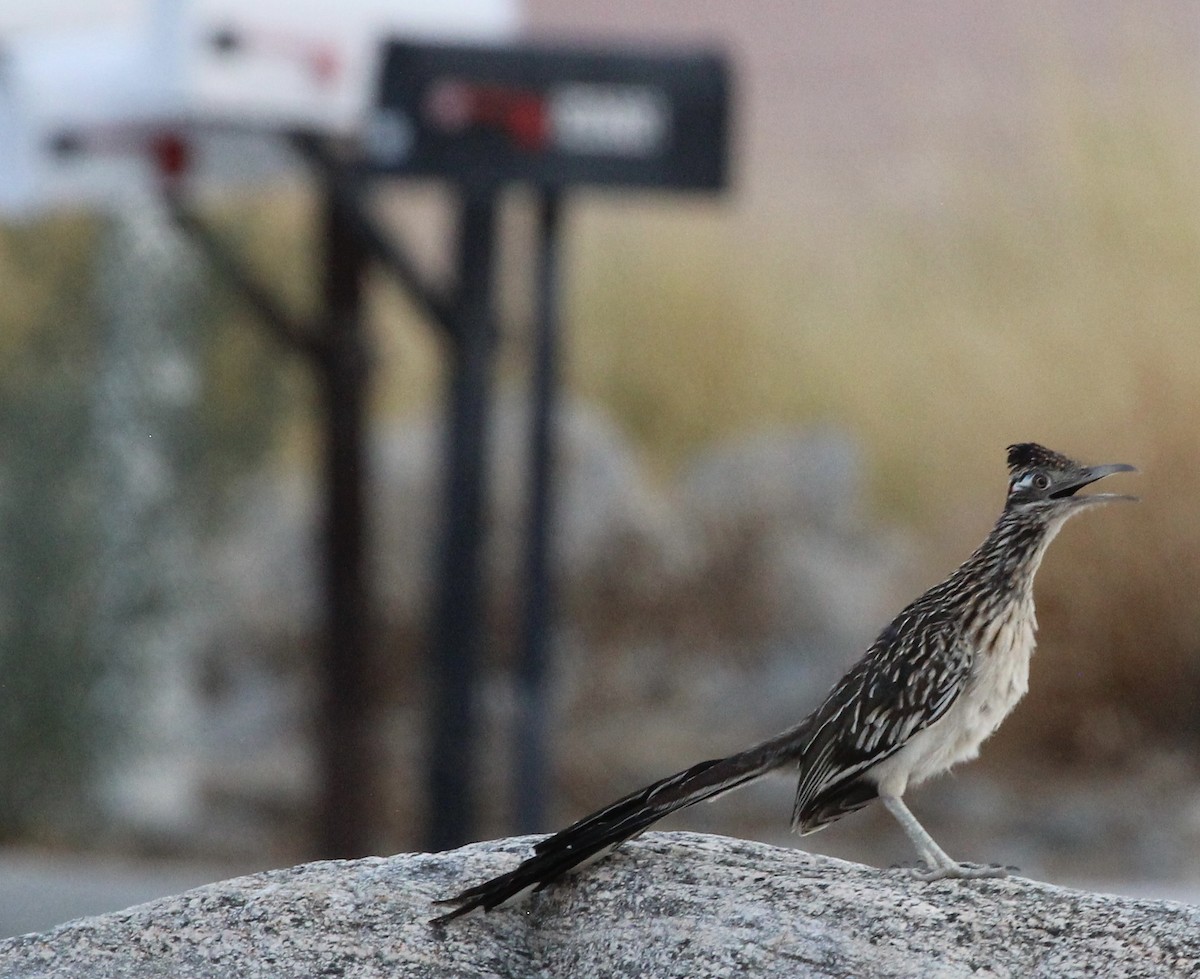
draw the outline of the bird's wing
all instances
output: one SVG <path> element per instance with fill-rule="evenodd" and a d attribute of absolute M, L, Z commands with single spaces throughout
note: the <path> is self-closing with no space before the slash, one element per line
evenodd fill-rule
<path fill-rule="evenodd" d="M 800 758 L 800 777 L 793 814 L 793 825 L 803 829 L 817 828 L 824 820 L 812 820 L 813 814 L 821 809 L 821 799 L 857 780 L 869 768 L 897 751 L 915 734 L 943 716 L 962 691 L 972 666 L 972 650 L 951 621 L 940 625 L 920 613 L 905 611 L 872 645 L 860 661 L 843 678 L 808 721 L 809 740 Z"/>

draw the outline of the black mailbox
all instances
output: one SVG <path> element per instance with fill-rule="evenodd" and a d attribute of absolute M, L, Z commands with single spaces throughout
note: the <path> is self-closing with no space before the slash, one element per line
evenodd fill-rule
<path fill-rule="evenodd" d="M 389 41 L 383 62 L 378 107 L 367 131 L 367 167 L 380 173 L 447 178 L 469 184 L 522 182 L 550 188 L 587 185 L 704 190 L 724 188 L 728 166 L 728 79 L 723 59 L 708 52 L 652 53 L 531 45 L 507 46 L 419 44 Z"/>

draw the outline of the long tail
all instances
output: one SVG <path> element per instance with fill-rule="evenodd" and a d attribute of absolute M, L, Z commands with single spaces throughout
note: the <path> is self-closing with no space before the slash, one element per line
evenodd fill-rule
<path fill-rule="evenodd" d="M 436 903 L 457 905 L 452 910 L 430 921 L 438 926 L 480 907 L 487 911 L 532 891 L 538 891 L 572 870 L 597 861 L 668 814 L 735 789 L 790 761 L 786 754 L 779 751 L 779 738 L 726 758 L 706 761 L 645 787 L 580 820 L 535 845 L 534 854 L 513 870 Z"/>

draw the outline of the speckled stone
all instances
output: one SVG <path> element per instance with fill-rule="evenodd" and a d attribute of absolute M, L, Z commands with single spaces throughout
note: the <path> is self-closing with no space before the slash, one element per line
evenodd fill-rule
<path fill-rule="evenodd" d="M 258 977 L 473 977 L 728 977 L 1054 977 L 1200 976 L 1200 907 L 1084 893 L 1018 879 L 922 883 L 898 871 L 883 871 L 768 845 L 688 833 L 654 833 L 628 844 L 612 858 L 514 909 L 468 916 L 438 930 L 428 925 L 432 899 L 504 870 L 529 850 L 529 838 L 480 843 L 453 852 L 310 864 L 224 881 L 120 912 L 66 923 L 53 931 L 0 941 L 0 976 L 24 979 Z"/>

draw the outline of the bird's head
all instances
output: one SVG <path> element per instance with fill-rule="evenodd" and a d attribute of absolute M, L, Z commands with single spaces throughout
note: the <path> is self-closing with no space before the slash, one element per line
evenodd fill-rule
<path fill-rule="evenodd" d="M 1049 515 L 1067 515 L 1090 505 L 1121 500 L 1136 501 L 1136 497 L 1120 494 L 1102 493 L 1077 495 L 1082 488 L 1102 478 L 1118 472 L 1136 472 L 1135 467 L 1127 464 L 1112 464 L 1085 466 L 1067 457 L 1035 443 L 1021 443 L 1008 446 L 1009 486 L 1005 509 L 1010 511 L 1039 512 Z"/>

